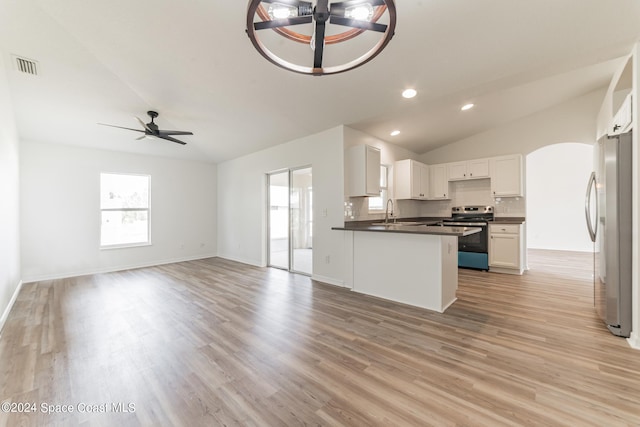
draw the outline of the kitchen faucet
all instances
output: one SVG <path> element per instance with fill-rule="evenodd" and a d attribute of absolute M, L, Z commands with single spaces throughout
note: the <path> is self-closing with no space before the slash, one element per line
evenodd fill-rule
<path fill-rule="evenodd" d="M 389 204 L 391 204 L 391 214 L 392 218 L 394 215 L 394 211 L 393 213 L 394 208 L 394 204 L 392 200 L 392 199 L 389 198 L 387 201 L 385 215 L 385 224 L 389 223 L 388 222 L 389 212 Z"/>

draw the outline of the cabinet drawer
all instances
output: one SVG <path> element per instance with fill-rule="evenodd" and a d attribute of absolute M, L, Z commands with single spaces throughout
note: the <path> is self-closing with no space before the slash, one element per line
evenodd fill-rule
<path fill-rule="evenodd" d="M 520 233 L 519 232 L 520 225 L 516 224 L 491 224 L 490 227 L 490 233 L 516 234 Z"/>

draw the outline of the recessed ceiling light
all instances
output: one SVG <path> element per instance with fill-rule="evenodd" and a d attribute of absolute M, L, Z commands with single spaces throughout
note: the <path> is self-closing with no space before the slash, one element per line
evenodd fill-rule
<path fill-rule="evenodd" d="M 460 110 L 464 111 L 468 110 L 474 107 L 474 104 L 472 103 L 468 103 L 470 104 L 466 104 L 460 108 L 462 109 Z"/>
<path fill-rule="evenodd" d="M 414 97 L 417 95 L 417 91 L 414 89 L 407 89 L 402 92 L 402 96 L 405 98 L 409 99 Z"/>
<path fill-rule="evenodd" d="M 396 136 L 400 134 L 400 131 L 399 130 L 395 130 L 391 132 L 390 135 L 392 136 Z"/>

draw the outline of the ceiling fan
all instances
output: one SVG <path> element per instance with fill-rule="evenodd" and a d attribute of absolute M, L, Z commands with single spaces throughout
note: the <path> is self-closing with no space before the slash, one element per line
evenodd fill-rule
<path fill-rule="evenodd" d="M 97 124 L 101 125 L 130 130 L 145 133 L 140 137 L 136 139 L 139 140 L 148 137 L 154 137 L 163 139 L 174 142 L 179 144 L 186 145 L 186 143 L 177 139 L 172 137 L 172 135 L 193 135 L 193 132 L 186 131 L 160 130 L 153 120 L 160 115 L 155 111 L 147 111 L 147 113 L 151 118 L 151 122 L 145 124 L 140 118 L 136 117 L 140 124 L 143 126 L 144 130 L 130 128 L 124 127 L 101 123 Z"/>

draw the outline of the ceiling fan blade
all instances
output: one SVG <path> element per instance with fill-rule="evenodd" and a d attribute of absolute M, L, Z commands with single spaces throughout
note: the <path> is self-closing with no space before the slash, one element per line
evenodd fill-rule
<path fill-rule="evenodd" d="M 306 15 L 290 18 L 280 19 L 267 21 L 255 22 L 254 25 L 254 29 L 258 30 L 283 27 L 303 24 L 312 23 L 312 15 Z"/>
<path fill-rule="evenodd" d="M 149 132 L 153 133 L 153 131 L 148 127 L 146 123 L 144 123 L 141 119 L 136 116 L 137 117 L 135 117 L 144 128 Z"/>
<path fill-rule="evenodd" d="M 333 24 L 351 27 L 365 30 L 369 30 L 384 33 L 387 29 L 387 25 L 373 22 L 357 20 L 343 17 L 339 16 L 332 15 L 329 21 Z"/>
<path fill-rule="evenodd" d="M 97 123 L 100 125 L 106 126 L 123 129 L 139 132 L 145 132 L 144 130 L 136 129 L 125 127 L 113 125 L 101 123 Z"/>
<path fill-rule="evenodd" d="M 181 131 L 163 130 L 159 130 L 158 135 L 162 136 L 163 135 L 193 135 L 193 133 L 188 131 Z"/>
<path fill-rule="evenodd" d="M 175 138 L 165 135 L 157 135 L 157 137 L 163 139 L 177 143 L 182 145 L 186 145 L 186 143 Z"/>
<path fill-rule="evenodd" d="M 359 5 L 365 3 L 367 3 L 374 7 L 378 6 L 382 6 L 386 4 L 384 0 L 351 0 L 349 1 L 345 1 L 331 4 L 331 9 L 337 8 L 343 10 L 348 7 Z"/>

